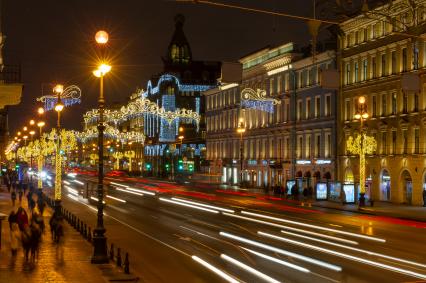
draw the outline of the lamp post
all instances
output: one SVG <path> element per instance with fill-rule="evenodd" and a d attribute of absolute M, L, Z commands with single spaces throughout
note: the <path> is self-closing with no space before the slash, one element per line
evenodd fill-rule
<path fill-rule="evenodd" d="M 32 129 L 29 133 L 31 138 L 31 142 L 33 142 L 33 136 L 35 135 L 35 131 L 33 130 Z M 30 165 L 31 169 L 33 167 L 32 156 L 32 151 L 31 154 L 30 161 Z M 31 120 L 33 123 L 34 125 L 34 120 Z M 31 181 L 32 179 L 32 174 L 31 176 Z"/>
<path fill-rule="evenodd" d="M 360 142 L 359 163 L 360 195 L 359 202 L 359 206 L 361 207 L 365 206 L 365 159 L 364 140 L 363 121 L 369 117 L 369 113 L 368 115 L 367 110 L 366 100 L 364 96 L 360 96 L 358 100 L 357 111 L 355 115 L 354 116 L 355 119 L 360 120 L 360 132 L 361 138 Z"/>
<path fill-rule="evenodd" d="M 240 134 L 240 185 L 242 188 L 243 184 L 243 161 L 244 157 L 243 148 L 243 135 L 245 132 L 245 127 L 244 122 L 241 118 L 236 132 Z"/>
<path fill-rule="evenodd" d="M 63 91 L 63 85 L 58 84 L 54 87 L 53 92 L 58 96 L 57 103 L 54 108 L 57 113 L 57 138 L 56 143 L 55 166 L 55 213 L 56 217 L 59 217 L 61 212 L 61 196 L 62 174 L 61 156 L 60 151 L 61 144 L 60 135 L 60 114 L 64 107 L 64 105 L 61 100 L 61 95 Z"/>
<path fill-rule="evenodd" d="M 100 264 L 108 262 L 107 248 L 106 244 L 105 229 L 103 223 L 103 153 L 104 147 L 103 142 L 104 128 L 105 130 L 104 121 L 104 106 L 105 102 L 103 90 L 103 77 L 111 70 L 111 66 L 103 63 L 97 69 L 93 71 L 93 74 L 100 79 L 100 89 L 98 101 L 99 112 L 98 131 L 98 154 L 99 158 L 98 167 L 98 182 L 97 195 L 98 199 L 97 212 L 97 226 L 94 230 L 93 242 L 94 248 L 94 253 L 91 259 L 92 263 Z M 102 46 L 108 42 L 108 33 L 104 31 L 98 31 L 95 36 L 96 42 Z"/>
<path fill-rule="evenodd" d="M 37 125 L 39 128 L 40 149 L 40 152 L 37 159 L 37 164 L 39 176 L 38 179 L 38 189 L 41 190 L 42 190 L 42 179 L 41 177 L 43 166 L 42 144 L 41 139 L 42 141 L 42 128 L 45 124 L 45 122 L 41 121 L 37 123 Z"/>

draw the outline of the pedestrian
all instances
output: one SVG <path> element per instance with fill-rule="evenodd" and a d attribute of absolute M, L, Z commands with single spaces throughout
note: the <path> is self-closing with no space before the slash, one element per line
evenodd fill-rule
<path fill-rule="evenodd" d="M 19 202 L 21 205 L 22 201 L 23 191 L 21 187 L 20 189 L 18 189 Z"/>
<path fill-rule="evenodd" d="M 16 193 L 14 188 L 11 194 L 11 198 L 13 207 L 15 206 L 16 198 Z"/>
<path fill-rule="evenodd" d="M 14 209 L 13 208 L 9 215 L 8 219 L 9 225 L 10 230 L 12 230 L 12 224 L 15 223 L 17 224 L 17 214 L 16 214 Z"/>
<path fill-rule="evenodd" d="M 10 232 L 11 242 L 11 248 L 12 256 L 16 256 L 19 245 L 19 242 L 21 237 L 18 224 L 15 222 L 16 223 L 12 223 Z"/>
<path fill-rule="evenodd" d="M 41 216 L 42 216 L 44 211 L 45 205 L 44 199 L 40 196 L 39 196 L 37 201 L 37 205 Z"/>
<path fill-rule="evenodd" d="M 306 202 L 308 195 L 308 189 L 305 187 L 303 190 L 303 201 Z"/>
<path fill-rule="evenodd" d="M 309 186 L 308 191 L 308 198 L 311 199 L 313 198 L 313 187 L 311 186 Z"/>
<path fill-rule="evenodd" d="M 52 240 L 55 240 L 56 238 L 55 231 L 56 233 L 56 228 L 58 223 L 56 213 L 55 211 L 54 213 L 51 217 L 49 221 L 49 223 L 51 235 Z"/>
<path fill-rule="evenodd" d="M 28 261 L 30 250 L 31 250 L 32 242 L 31 230 L 29 226 L 27 224 L 22 231 L 21 235 L 22 245 L 22 246 L 24 250 L 24 256 L 26 261 Z"/>
<path fill-rule="evenodd" d="M 341 196 L 340 194 L 342 204 L 345 204 L 346 202 L 346 194 L 343 188 L 341 191 Z"/>
<path fill-rule="evenodd" d="M 423 198 L 423 202 L 424 202 L 423 206 L 426 207 L 426 187 L 423 191 L 423 195 L 422 193 Z"/>
<path fill-rule="evenodd" d="M 41 237 L 41 232 L 38 224 L 34 221 L 33 220 L 30 226 L 31 232 L 31 242 L 30 246 L 31 252 L 31 258 L 32 262 L 35 262 L 36 256 L 38 259 L 39 249 L 39 245 Z"/>
<path fill-rule="evenodd" d="M 19 207 L 17 213 L 17 222 L 19 226 L 19 228 L 22 232 L 24 230 L 27 225 L 28 227 L 28 216 L 25 210 L 21 207 Z"/>
<path fill-rule="evenodd" d="M 61 216 L 57 220 L 57 222 L 55 232 L 55 242 L 59 244 L 62 244 L 63 240 L 64 232 L 63 228 L 64 229 Z"/>

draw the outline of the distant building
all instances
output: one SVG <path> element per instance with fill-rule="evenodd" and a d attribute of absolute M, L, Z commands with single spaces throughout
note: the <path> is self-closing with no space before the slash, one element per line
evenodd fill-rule
<path fill-rule="evenodd" d="M 311 186 L 321 180 L 331 180 L 336 178 L 336 126 L 335 122 L 336 112 L 336 92 L 320 88 L 320 71 L 336 67 L 335 51 L 328 51 L 316 55 L 314 63 L 312 57 L 304 57 L 296 50 L 292 42 L 273 48 L 266 48 L 243 57 L 240 61 L 243 65 L 243 75 L 241 84 L 229 84 L 204 92 L 206 100 L 207 146 L 207 158 L 210 163 L 210 173 L 221 175 L 221 182 L 231 184 L 241 183 L 240 134 L 236 132 L 242 122 L 245 131 L 242 136 L 243 158 L 242 165 L 243 169 L 242 180 L 245 185 L 256 187 L 285 186 L 287 181 L 297 180 L 300 188 Z M 265 90 L 267 99 L 275 99 L 281 103 L 276 105 L 252 99 L 243 101 L 241 93 L 247 88 Z"/>
<path fill-rule="evenodd" d="M 349 137 L 359 132 L 360 124 L 354 117 L 357 110 L 357 101 L 360 96 L 365 96 L 369 117 L 364 124 L 368 134 L 377 140 L 377 151 L 366 159 L 367 197 L 379 200 L 418 205 L 423 203 L 422 192 L 426 186 L 426 169 L 424 156 L 426 152 L 426 118 L 425 113 L 426 105 L 424 75 L 426 64 L 426 46 L 423 40 L 417 39 L 426 36 L 426 0 L 409 2 L 416 8 L 412 9 L 403 1 L 393 1 L 391 5 L 381 5 L 368 13 L 375 17 L 356 16 L 339 24 L 342 31 L 339 42 L 341 57 L 339 61 L 341 71 L 342 91 L 339 108 L 339 173 L 339 179 L 346 182 L 359 183 L 359 162 L 357 156 L 351 156 L 346 152 L 345 142 Z M 418 90 L 403 89 L 404 78 L 411 78 L 419 77 Z"/>
<path fill-rule="evenodd" d="M 163 72 L 151 79 L 148 83 L 146 91 L 142 95 L 156 103 L 166 111 L 175 111 L 181 109 L 191 110 L 201 115 L 201 119 L 198 124 L 190 119 L 176 119 L 171 123 L 154 114 L 144 114 L 143 119 L 143 129 L 147 138 L 144 149 L 145 163 L 155 176 L 168 176 L 172 174 L 189 173 L 199 170 L 205 158 L 205 137 L 204 102 L 200 92 L 213 88 L 217 85 L 216 79 L 220 73 L 220 62 L 210 62 L 193 60 L 191 49 L 183 31 L 184 19 L 183 15 L 176 15 L 175 20 L 175 30 L 167 50 L 167 55 L 163 58 L 164 66 Z M 176 164 L 183 161 L 183 165 Z M 179 139 L 180 135 L 184 139 Z"/>

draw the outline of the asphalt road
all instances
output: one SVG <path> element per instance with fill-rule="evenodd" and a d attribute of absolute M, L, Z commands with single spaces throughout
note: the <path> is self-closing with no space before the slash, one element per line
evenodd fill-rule
<path fill-rule="evenodd" d="M 303 207 L 273 199 L 258 198 L 232 191 L 221 191 L 199 188 L 185 188 L 166 182 L 147 180 L 122 181 L 109 179 L 112 183 L 107 192 L 104 222 L 108 241 L 130 253 L 131 269 L 141 275 L 145 282 L 364 282 L 419 282 L 426 281 L 426 238 L 425 229 L 363 215 Z M 96 201 L 83 199 L 84 186 L 78 183 L 87 179 L 79 176 L 64 181 L 63 192 L 63 206 L 94 228 L 96 222 Z"/>

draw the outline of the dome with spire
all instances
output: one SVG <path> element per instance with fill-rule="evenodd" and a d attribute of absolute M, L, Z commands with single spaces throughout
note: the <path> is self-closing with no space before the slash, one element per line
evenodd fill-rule
<path fill-rule="evenodd" d="M 171 41 L 168 48 L 168 52 L 166 57 L 169 62 L 173 64 L 188 64 L 192 59 L 191 49 L 183 31 L 183 26 L 185 21 L 185 17 L 181 14 L 177 14 L 175 17 L 175 30 Z"/>

